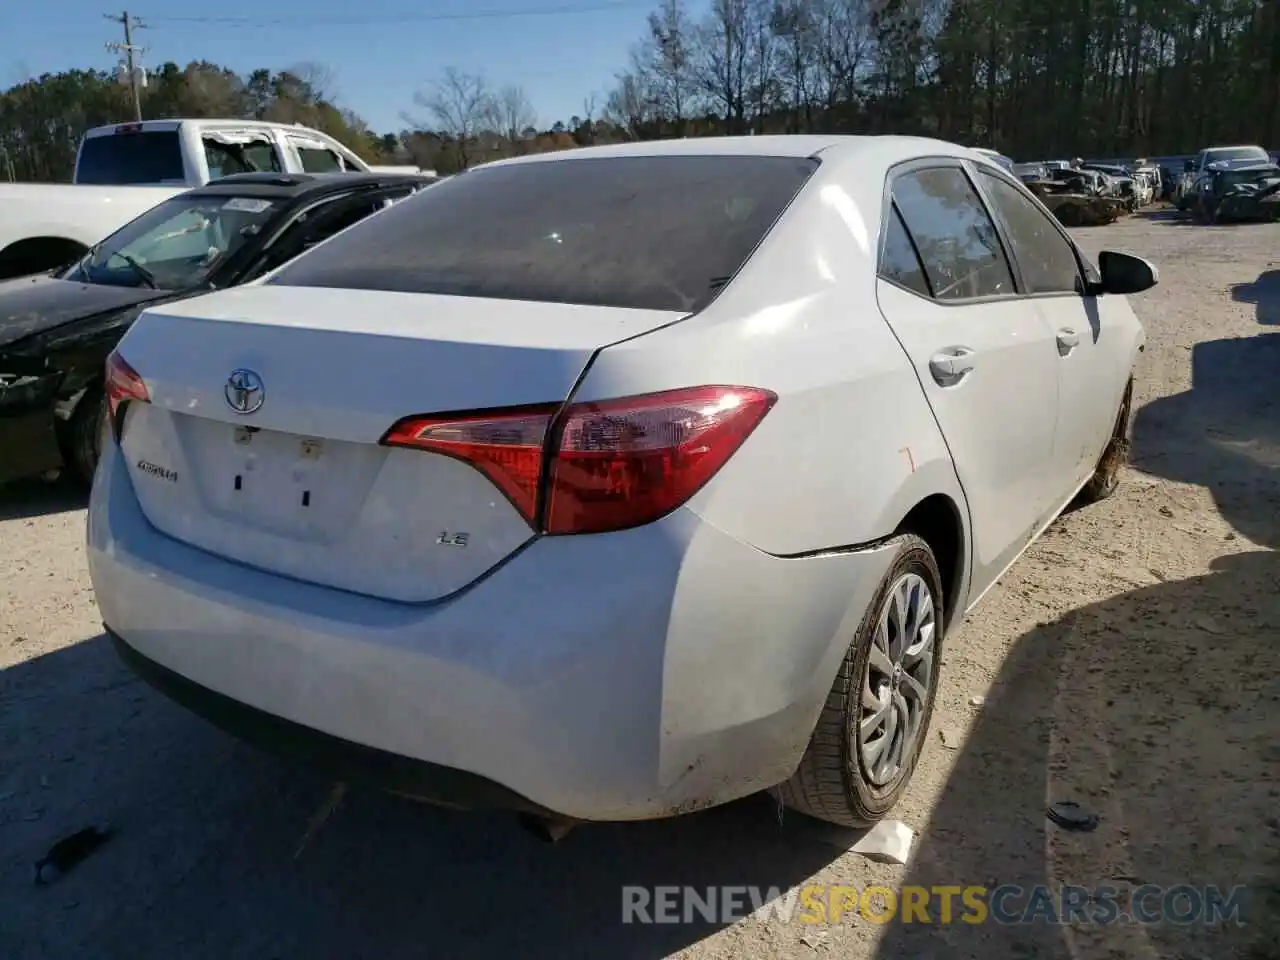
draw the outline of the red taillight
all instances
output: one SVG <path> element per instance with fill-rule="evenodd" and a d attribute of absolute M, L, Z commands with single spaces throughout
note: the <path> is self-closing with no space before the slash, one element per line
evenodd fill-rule
<path fill-rule="evenodd" d="M 120 404 L 132 400 L 150 402 L 149 394 L 141 376 L 114 350 L 106 359 L 105 380 L 105 391 L 108 403 L 110 416 L 114 423 Z"/>
<path fill-rule="evenodd" d="M 709 386 L 571 406 L 562 421 L 559 449 L 550 464 L 544 529 L 551 534 L 596 532 L 637 526 L 660 518 L 688 500 L 726 463 L 777 400 L 775 394 L 753 388 Z"/>
<path fill-rule="evenodd" d="M 415 447 L 449 455 L 469 463 L 493 480 L 529 522 L 549 534 L 589 533 L 623 529 L 654 521 L 685 503 L 726 463 L 777 400 L 770 391 L 734 386 L 707 386 L 570 406 L 558 415 L 553 407 L 524 408 L 457 417 L 409 418 L 395 425 L 383 440 L 386 444 Z M 549 442 L 555 446 L 549 455 L 544 451 Z"/>
<path fill-rule="evenodd" d="M 458 417 L 438 418 L 410 418 L 396 423 L 382 441 L 389 445 L 413 447 L 447 455 L 469 463 L 496 484 L 530 524 L 535 521 L 544 443 L 548 429 L 557 409 L 554 405 Z"/>

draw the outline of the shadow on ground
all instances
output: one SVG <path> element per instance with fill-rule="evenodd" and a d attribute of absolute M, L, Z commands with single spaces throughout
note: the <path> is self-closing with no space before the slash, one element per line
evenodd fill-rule
<path fill-rule="evenodd" d="M 17 481 L 0 486 L 0 521 L 32 518 L 83 509 L 87 506 L 88 497 L 86 492 L 67 480 L 50 482 L 37 479 Z"/>
<path fill-rule="evenodd" d="M 1257 322 L 1263 325 L 1280 326 L 1280 270 L 1270 270 L 1263 273 L 1251 283 L 1234 285 L 1231 290 L 1232 299 L 1237 302 L 1255 305 Z"/>
<path fill-rule="evenodd" d="M 554 847 L 536 839 L 506 816 L 445 811 L 375 793 L 353 791 L 295 861 L 295 851 L 331 785 L 230 739 L 152 692 L 120 665 L 106 638 L 100 637 L 0 672 L 0 939 L 0 957 L 156 960 L 472 956 L 658 958 L 707 937 L 715 927 L 695 924 L 646 926 L 621 924 L 623 885 L 754 885 L 787 889 L 830 864 L 852 841 L 845 833 L 794 816 L 778 823 L 776 811 L 764 797 L 664 823 L 583 827 Z M 32 865 L 57 838 L 105 819 L 117 830 L 112 840 L 55 885 L 33 886 Z"/>
<path fill-rule="evenodd" d="M 1097 926 L 1023 923 L 893 923 L 880 941 L 879 960 L 915 958 L 1280 957 L 1280 838 L 1277 730 L 1280 724 L 1280 562 L 1280 447 L 1280 401 L 1274 371 L 1280 368 L 1280 333 L 1199 344 L 1194 350 L 1192 389 L 1142 407 L 1135 418 L 1134 464 L 1154 476 L 1206 486 L 1235 530 L 1207 575 L 1140 588 L 1084 608 L 1030 631 L 1012 648 L 903 881 L 905 885 L 1111 885 L 1123 889 L 1143 884 L 1250 887 L 1243 899 L 1250 926 L 1187 924 Z M 1102 820 L 1093 833 L 1069 833 L 1045 820 L 1047 803 L 1074 799 Z M 1014 894 L 1003 905 L 1016 916 L 1029 901 Z"/>

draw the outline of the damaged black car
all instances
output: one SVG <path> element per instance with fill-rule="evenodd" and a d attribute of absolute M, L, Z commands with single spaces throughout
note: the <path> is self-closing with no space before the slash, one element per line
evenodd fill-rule
<path fill-rule="evenodd" d="M 343 229 L 435 181 L 426 175 L 345 173 L 307 175 L 266 173 L 233 175 L 163 202 L 100 242 L 76 262 L 46 274 L 0 282 L 0 482 L 63 471 L 82 484 L 90 484 L 98 458 L 105 406 L 102 375 L 106 357 L 145 307 L 256 280 Z"/>

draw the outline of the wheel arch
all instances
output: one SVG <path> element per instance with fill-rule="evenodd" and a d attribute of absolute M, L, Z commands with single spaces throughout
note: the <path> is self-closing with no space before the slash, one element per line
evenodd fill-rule
<path fill-rule="evenodd" d="M 8 279 L 38 273 L 67 264 L 85 252 L 89 248 L 81 242 L 65 236 L 43 235 L 20 239 L 0 250 L 0 279 Z"/>
<path fill-rule="evenodd" d="M 968 558 L 968 532 L 961 506 L 947 493 L 931 493 L 912 506 L 895 527 L 894 535 L 912 533 L 924 539 L 933 551 L 943 583 L 945 626 L 949 627 L 964 610 L 964 600 L 968 592 L 969 565 Z"/>

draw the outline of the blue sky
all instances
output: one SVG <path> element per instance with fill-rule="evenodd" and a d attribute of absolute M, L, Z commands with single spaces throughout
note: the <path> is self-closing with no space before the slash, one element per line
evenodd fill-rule
<path fill-rule="evenodd" d="M 318 61 L 331 69 L 338 102 L 357 111 L 379 133 L 403 128 L 402 112 L 414 110 L 414 91 L 423 90 L 448 66 L 483 75 L 492 85 L 519 84 L 525 88 L 544 126 L 582 112 L 584 99 L 594 91 L 601 105 L 617 71 L 625 66 L 628 47 L 642 35 L 651 0 L 366 0 L 355 4 L 329 0 L 228 0 L 224 3 L 195 5 L 140 0 L 128 10 L 151 25 L 134 37 L 149 48 L 144 60 L 149 65 L 205 59 L 245 72 L 257 67 L 282 68 L 301 61 Z M 103 45 L 122 38 L 121 27 L 105 19 L 103 0 L 46 0 L 42 2 L 0 3 L 0 89 L 33 75 L 76 67 L 111 68 L 117 59 Z"/>

